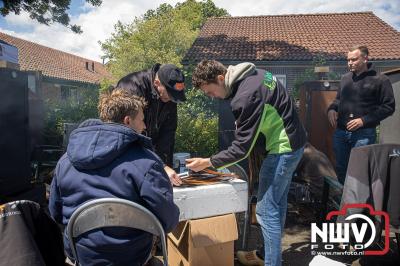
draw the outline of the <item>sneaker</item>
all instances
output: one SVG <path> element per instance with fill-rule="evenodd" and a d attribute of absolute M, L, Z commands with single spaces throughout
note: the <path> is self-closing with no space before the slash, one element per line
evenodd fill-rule
<path fill-rule="evenodd" d="M 247 266 L 264 266 L 264 260 L 257 256 L 257 251 L 255 250 L 251 251 L 237 251 L 236 255 L 240 263 Z"/>

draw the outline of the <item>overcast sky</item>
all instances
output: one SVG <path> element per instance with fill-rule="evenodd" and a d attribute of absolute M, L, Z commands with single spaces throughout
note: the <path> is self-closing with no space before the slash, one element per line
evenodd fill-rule
<path fill-rule="evenodd" d="M 72 0 L 70 10 L 72 24 L 77 24 L 82 27 L 83 33 L 79 35 L 60 25 L 54 24 L 49 27 L 31 20 L 25 12 L 17 16 L 12 14 L 4 18 L 0 15 L 0 31 L 18 37 L 57 49 L 99 61 L 102 54 L 98 41 L 103 41 L 109 38 L 114 29 L 115 23 L 119 20 L 125 23 L 131 22 L 136 16 L 140 16 L 149 9 L 154 9 L 162 3 L 168 3 L 173 5 L 181 1 L 139 0 L 103 0 L 103 4 L 95 9 L 83 0 Z M 287 0 L 283 1 L 277 0 L 213 0 L 218 7 L 224 8 L 233 16 L 243 16 L 289 14 L 330 13 L 339 12 L 349 12 L 372 11 L 379 17 L 400 32 L 400 0 L 394 0 L 314 0 Z"/>

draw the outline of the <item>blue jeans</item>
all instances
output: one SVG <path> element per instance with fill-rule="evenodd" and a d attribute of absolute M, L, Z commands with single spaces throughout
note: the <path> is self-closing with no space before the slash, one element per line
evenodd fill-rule
<path fill-rule="evenodd" d="M 336 159 L 336 172 L 340 183 L 344 184 L 350 155 L 351 149 L 355 147 L 363 146 L 373 144 L 376 142 L 376 128 L 364 128 L 354 131 L 350 131 L 338 129 L 334 132 L 333 139 L 333 146 Z"/>
<path fill-rule="evenodd" d="M 259 177 L 259 186 L 257 199 L 256 212 L 257 220 L 261 227 L 264 240 L 264 245 L 265 253 L 264 260 L 266 265 L 270 266 L 281 265 L 281 242 L 285 221 L 287 209 L 287 197 L 292 176 L 303 154 L 304 148 L 293 152 L 281 154 L 269 154 L 264 160 L 261 167 Z"/>

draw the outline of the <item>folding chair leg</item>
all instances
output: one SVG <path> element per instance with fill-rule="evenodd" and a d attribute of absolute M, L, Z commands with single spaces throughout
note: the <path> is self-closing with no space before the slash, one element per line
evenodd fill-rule
<path fill-rule="evenodd" d="M 249 221 L 250 217 L 249 212 L 251 211 L 249 210 L 250 206 L 248 206 L 248 208 L 246 212 L 245 213 L 244 222 L 243 233 L 242 240 L 242 244 L 241 248 L 244 250 L 246 249 L 247 245 L 247 240 L 248 234 L 247 234 L 249 226 L 250 220 Z"/>
<path fill-rule="evenodd" d="M 163 264 L 164 266 L 168 266 L 168 260 L 167 249 L 167 245 L 166 236 L 160 236 L 161 243 L 163 256 Z"/>

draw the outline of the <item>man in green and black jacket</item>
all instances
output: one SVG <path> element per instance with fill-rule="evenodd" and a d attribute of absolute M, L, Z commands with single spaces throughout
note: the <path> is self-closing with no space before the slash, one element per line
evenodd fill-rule
<path fill-rule="evenodd" d="M 244 63 L 227 67 L 216 61 L 210 60 L 203 60 L 197 66 L 193 73 L 192 80 L 193 86 L 200 89 L 206 94 L 211 97 L 231 100 L 231 108 L 236 120 L 235 138 L 230 147 L 208 158 L 193 158 L 187 160 L 187 167 L 192 170 L 199 171 L 208 167 L 222 168 L 236 163 L 246 158 L 254 147 L 259 136 L 263 136 L 265 140 L 265 149 L 267 153 L 259 173 L 259 181 L 258 200 L 256 209 L 257 219 L 262 228 L 265 250 L 265 265 L 281 265 L 281 239 L 287 208 L 287 196 L 292 176 L 295 169 L 302 156 L 306 139 L 306 134 L 296 112 L 294 103 L 283 86 L 271 73 L 256 68 L 254 64 Z"/>

